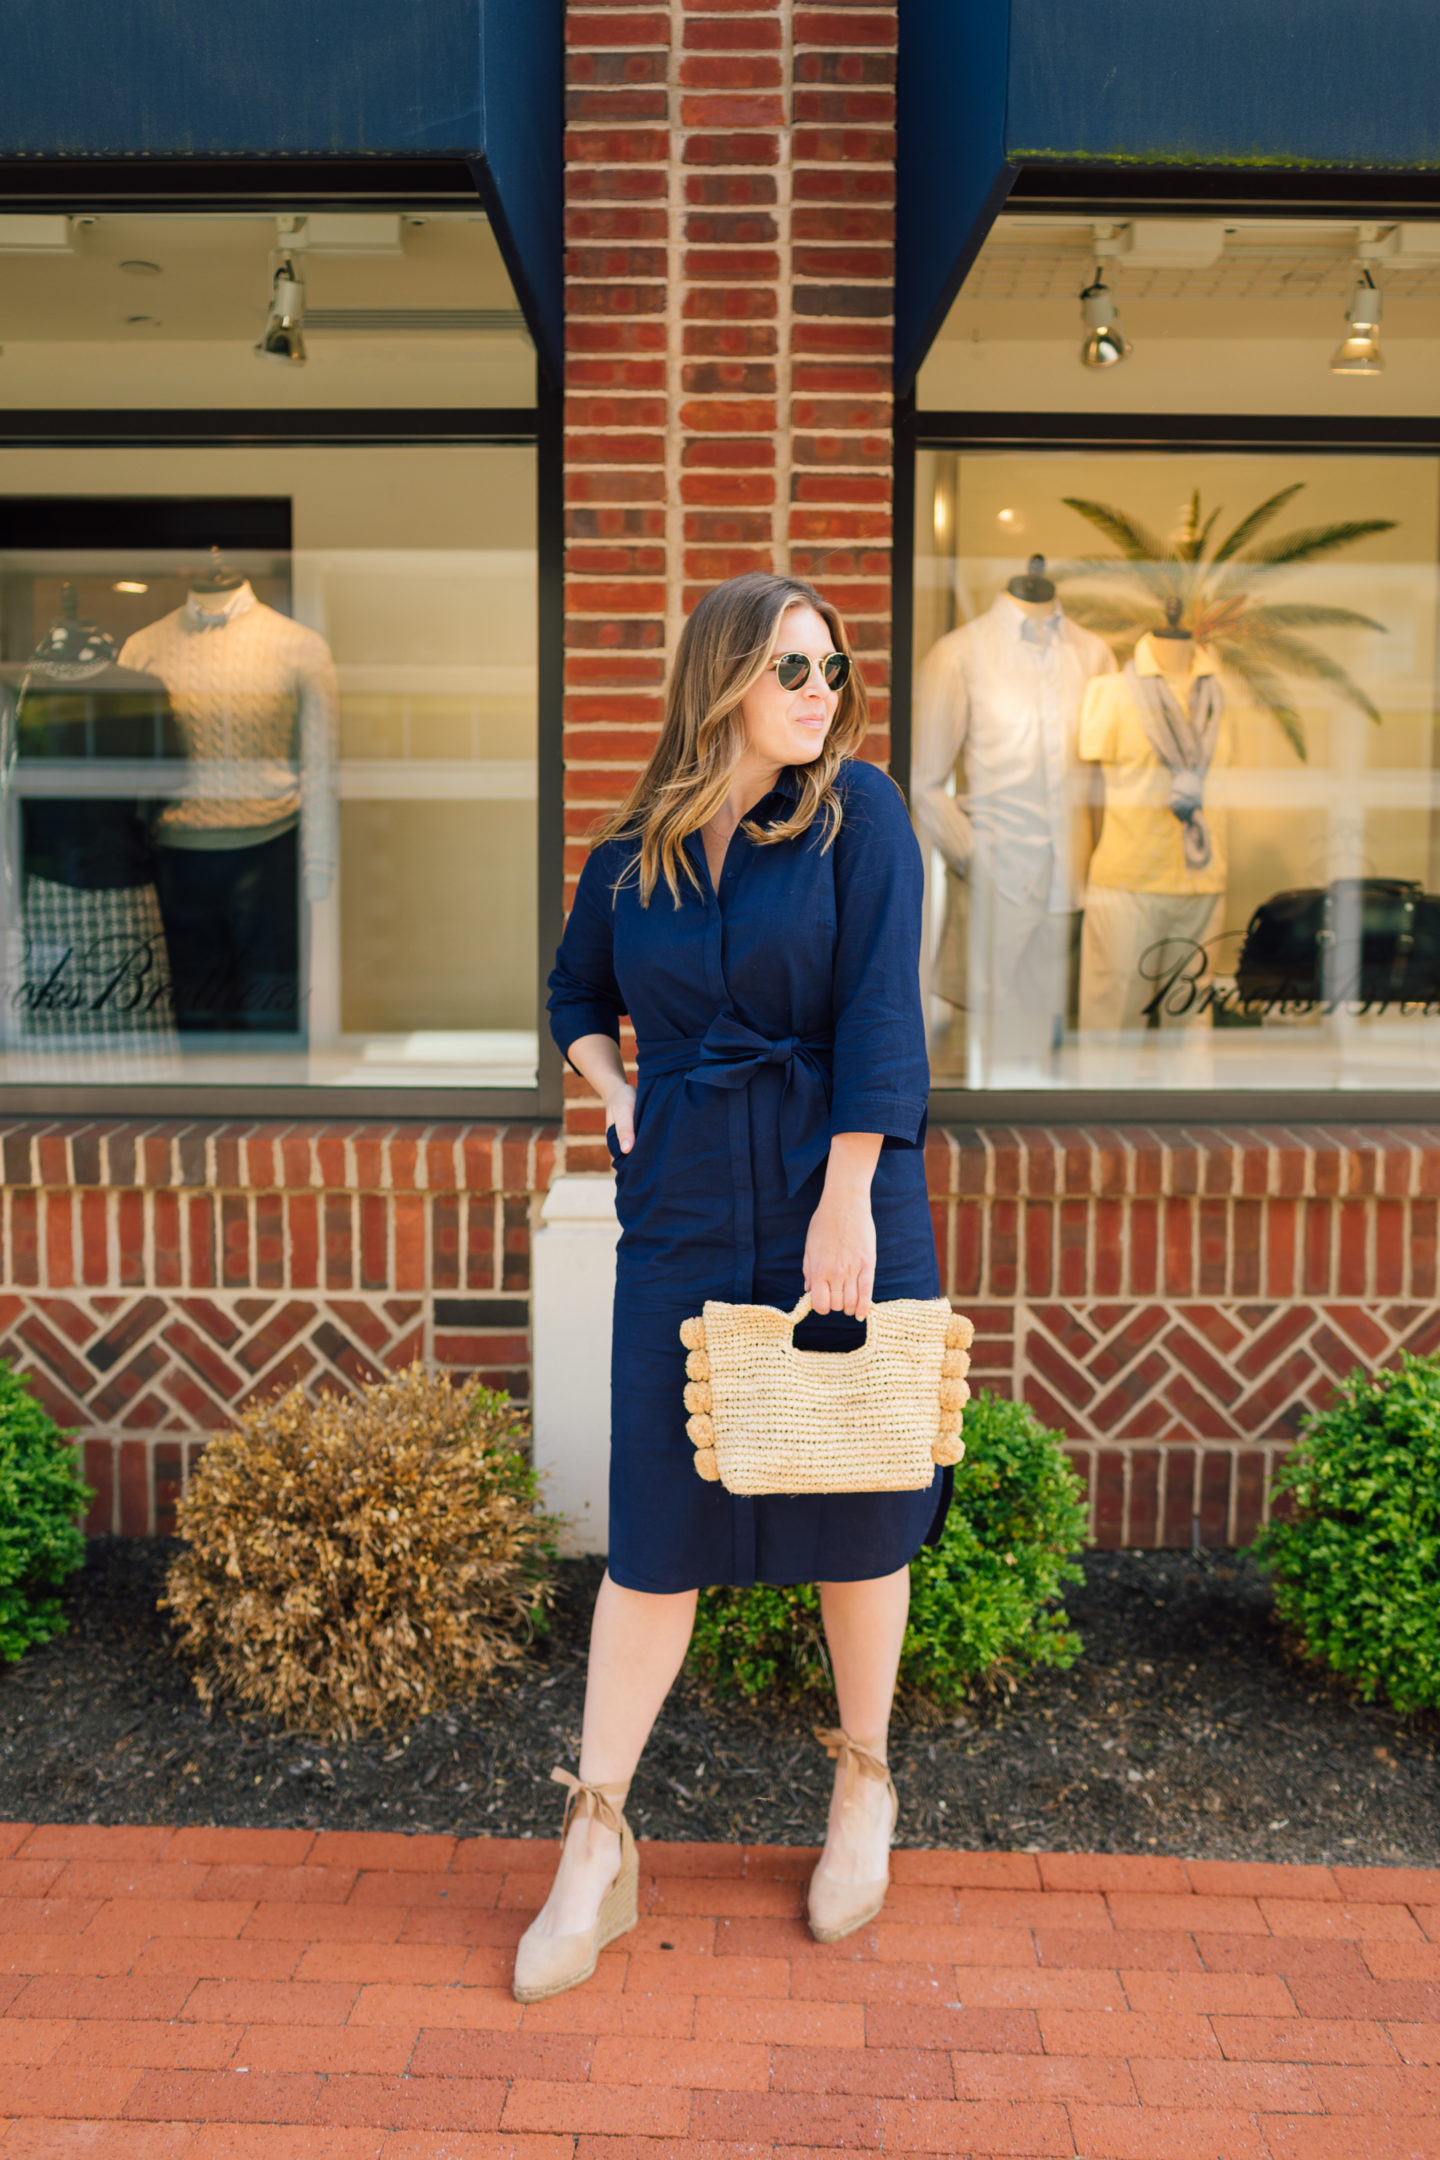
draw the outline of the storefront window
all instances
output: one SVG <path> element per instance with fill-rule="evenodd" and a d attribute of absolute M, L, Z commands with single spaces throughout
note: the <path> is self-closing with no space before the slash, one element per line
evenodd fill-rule
<path fill-rule="evenodd" d="M 64 249 L 20 260 L 0 387 L 6 405 L 127 409 L 171 399 L 222 416 L 212 447 L 0 450 L 0 962 L 0 1079 L 27 1083 L 194 1082 L 342 1086 L 531 1087 L 536 1072 L 536 632 L 535 449 L 526 442 L 382 442 L 387 408 L 534 403 L 533 364 L 513 305 L 493 307 L 497 258 L 483 218 L 378 219 L 326 218 L 301 261 L 286 220 L 154 218 L 67 224 Z M 362 406 L 376 415 L 377 447 L 304 440 L 280 449 L 224 439 L 224 408 L 307 412 Z M 154 322 L 121 322 L 116 309 L 143 288 Z M 286 279 L 304 294 L 288 325 Z M 279 332 L 283 357 L 255 353 Z"/>
<path fill-rule="evenodd" d="M 1440 547 L 1440 461 L 1429 455 L 1198 448 L 988 449 L 979 438 L 968 447 L 922 449 L 917 474 L 912 800 L 928 870 L 927 994 L 936 1085 L 985 1089 L 1412 1089 L 1432 1086 L 1440 1040 L 1440 722 L 1437 718 L 1437 551 Z M 1233 393 L 1226 313 L 1177 320 L 1174 297 L 1150 325 L 1154 373 L 1164 375 L 1167 330 L 1186 346 L 1175 364 L 1193 372 L 1197 337 L 1211 335 L 1212 410 Z M 1289 357 L 1300 405 L 1315 361 L 1319 401 L 1368 387 L 1333 373 L 1308 320 Z M 1071 294 L 1064 364 L 1083 387 L 1075 411 L 1092 409 L 1098 371 L 1080 364 L 1081 319 Z M 1055 340 L 1017 270 L 1017 334 Z M 1347 261 L 1333 246 L 1330 331 L 1343 332 Z M 1125 414 L 1127 357 L 1102 371 L 1113 415 Z M 1063 412 L 1058 344 L 1052 346 L 1050 410 Z M 1145 317 L 1137 306 L 1121 317 L 1139 356 Z"/>

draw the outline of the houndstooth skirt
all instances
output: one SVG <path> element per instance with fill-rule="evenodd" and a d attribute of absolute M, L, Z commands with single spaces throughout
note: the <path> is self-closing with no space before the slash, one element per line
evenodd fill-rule
<path fill-rule="evenodd" d="M 176 1040 L 166 942 L 154 884 L 84 890 L 30 874 L 24 884 L 22 973 L 12 1001 L 19 1035 L 28 1040 L 142 1041 L 155 1046 Z"/>

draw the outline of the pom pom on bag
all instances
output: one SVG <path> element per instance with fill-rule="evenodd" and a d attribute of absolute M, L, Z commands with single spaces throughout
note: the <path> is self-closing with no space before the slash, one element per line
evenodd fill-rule
<path fill-rule="evenodd" d="M 797 1351 L 792 1339 L 794 1327 L 813 1309 L 808 1294 L 788 1313 L 774 1307 L 707 1301 L 702 1316 L 685 1319 L 678 1332 L 687 1352 L 684 1400 L 697 1473 L 739 1496 L 918 1490 L 930 1485 L 936 1464 L 953 1465 L 964 1456 L 961 1428 L 974 1327 L 943 1300 L 896 1299 L 871 1306 L 864 1345 L 849 1353 Z"/>

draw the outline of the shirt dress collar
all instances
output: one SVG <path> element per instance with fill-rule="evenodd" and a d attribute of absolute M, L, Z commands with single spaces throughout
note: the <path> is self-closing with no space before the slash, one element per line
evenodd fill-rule
<path fill-rule="evenodd" d="M 792 802 L 798 800 L 801 790 L 801 785 L 797 770 L 792 767 L 785 767 L 779 774 L 771 793 L 783 795 Z"/>
<path fill-rule="evenodd" d="M 796 768 L 788 767 L 781 770 L 772 789 L 756 803 L 747 815 L 752 818 L 758 817 L 767 822 L 766 808 L 778 795 L 791 805 L 799 799 L 801 787 Z M 703 841 L 698 829 L 684 837 L 683 846 L 699 874 L 704 862 Z M 708 870 L 703 874 L 708 881 Z"/>

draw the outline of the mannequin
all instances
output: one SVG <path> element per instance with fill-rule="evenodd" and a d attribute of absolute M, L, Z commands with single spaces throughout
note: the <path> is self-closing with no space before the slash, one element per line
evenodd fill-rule
<path fill-rule="evenodd" d="M 1033 618 L 1041 618 L 1053 611 L 1056 599 L 1056 589 L 1053 582 L 1046 574 L 1046 559 L 1043 554 L 1034 554 L 1028 560 L 1026 572 L 1012 577 L 1007 583 L 1006 592 Z"/>
<path fill-rule="evenodd" d="M 1181 622 L 1182 606 L 1179 600 L 1173 597 L 1165 603 L 1165 625 L 1148 633 L 1155 647 L 1155 657 L 1163 673 L 1173 682 L 1187 680 L 1192 665 L 1194 641 L 1193 635 Z"/>
<path fill-rule="evenodd" d="M 301 1028 L 299 905 L 302 872 L 306 899 L 317 902 L 331 889 L 337 852 L 336 784 L 338 688 L 329 650 L 319 635 L 258 601 L 247 579 L 212 548 L 207 566 L 191 577 L 186 605 L 129 639 L 121 660 L 150 670 L 168 685 L 190 766 L 190 785 L 162 809 L 155 828 L 157 883 L 170 953 L 178 1025 L 183 1033 L 297 1036 Z"/>
<path fill-rule="evenodd" d="M 26 664 L 0 669 L 0 699 L 4 706 L 4 768 L 7 791 L 14 773 L 43 761 L 96 782 L 90 793 L 23 794 L 20 804 L 24 968 L 15 1001 L 20 1035 L 26 1038 L 160 1047 L 173 1041 L 168 960 L 155 885 L 149 804 L 105 789 L 105 761 L 173 758 L 180 753 L 165 685 L 154 676 L 118 665 L 114 642 L 97 624 L 81 621 L 76 588 L 61 587 L 60 613 Z"/>
<path fill-rule="evenodd" d="M 1181 622 L 1181 604 L 1168 601 L 1165 624 L 1143 635 L 1122 675 L 1088 690 L 1080 720 L 1079 755 L 1100 765 L 1104 783 L 1104 823 L 1090 866 L 1082 941 L 1080 1019 L 1085 1031 L 1190 1028 L 1207 1020 L 1208 949 L 1226 882 L 1224 820 L 1205 807 L 1209 773 L 1230 760 L 1223 696 L 1211 659 Z"/>
<path fill-rule="evenodd" d="M 218 594 L 236 592 L 245 582 L 243 575 L 226 562 L 219 548 L 213 545 L 209 551 L 209 566 L 205 571 L 194 575 L 190 581 L 190 594 L 204 601 Z"/>
<path fill-rule="evenodd" d="M 951 1036 L 968 1029 L 965 1059 L 970 1084 L 1031 1084 L 1050 1073 L 1065 1029 L 1079 893 L 1088 849 L 1088 825 L 1076 781 L 1075 734 L 1086 684 L 1115 671 L 1108 644 L 1064 617 L 1042 555 L 1034 555 L 985 613 L 938 640 L 921 667 L 917 684 L 913 789 L 916 823 L 945 864 L 946 914 L 930 987 L 956 1013 Z"/>

